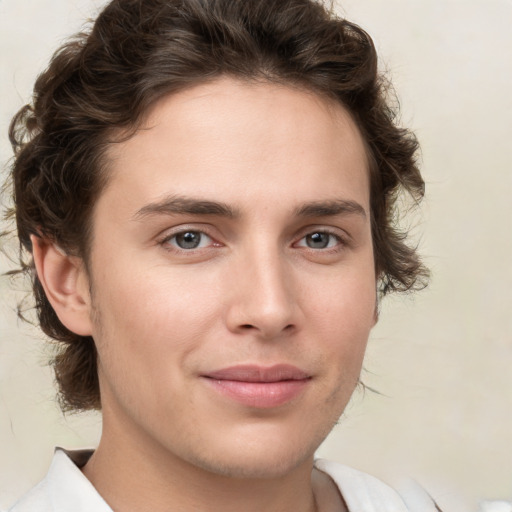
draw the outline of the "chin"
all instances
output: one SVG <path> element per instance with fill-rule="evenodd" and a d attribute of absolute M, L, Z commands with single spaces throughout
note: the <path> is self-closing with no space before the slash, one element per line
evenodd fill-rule
<path fill-rule="evenodd" d="M 309 461 L 313 462 L 313 456 L 303 457 L 293 457 L 286 459 L 280 457 L 276 457 L 271 453 L 262 453 L 258 456 L 249 456 L 242 460 L 239 456 L 235 458 L 231 459 L 224 458 L 224 460 L 219 459 L 212 461 L 203 459 L 195 461 L 195 465 L 206 471 L 225 477 L 231 478 L 248 479 L 274 479 L 282 477 L 289 474 L 302 465 Z M 272 452 L 271 447 L 267 450 L 259 450 L 262 452 Z"/>
<path fill-rule="evenodd" d="M 303 439 L 297 440 L 292 444 L 289 439 L 275 438 L 273 439 L 266 439 L 264 443 L 255 439 L 251 442 L 231 443 L 223 449 L 216 450 L 210 453 L 204 452 L 188 459 L 190 463 L 206 471 L 222 476 L 233 478 L 262 479 L 271 478 L 279 478 L 289 474 L 299 467 L 308 464 L 312 466 L 315 451 L 320 442 L 308 443 Z"/>

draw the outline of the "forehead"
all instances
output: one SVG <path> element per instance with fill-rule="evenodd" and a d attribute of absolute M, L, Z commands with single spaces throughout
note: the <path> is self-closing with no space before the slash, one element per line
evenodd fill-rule
<path fill-rule="evenodd" d="M 338 196 L 346 194 L 358 196 L 358 200 L 367 203 L 369 199 L 369 175 L 365 147 L 359 131 L 351 116 L 341 104 L 304 89 L 272 83 L 248 83 L 229 78 L 222 78 L 165 97 L 156 103 L 147 114 L 143 126 L 130 139 L 110 145 L 106 155 L 110 178 L 104 194 L 129 193 L 132 200 L 152 201 L 169 194 L 188 195 L 193 191 L 194 196 L 220 199 L 227 202 L 250 200 L 252 196 L 271 196 L 278 201 L 294 197 L 303 201 L 314 200 L 318 194 Z"/>

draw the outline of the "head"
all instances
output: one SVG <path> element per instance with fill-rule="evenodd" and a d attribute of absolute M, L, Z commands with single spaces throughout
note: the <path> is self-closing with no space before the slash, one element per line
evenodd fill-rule
<path fill-rule="evenodd" d="M 258 124 L 263 112 L 283 111 L 283 130 L 299 125 L 302 119 L 285 116 L 302 108 L 310 115 L 312 131 L 335 134 L 324 149 L 337 162 L 336 146 L 349 142 L 356 155 L 342 157 L 365 163 L 360 180 L 353 190 L 367 217 L 372 258 L 366 257 L 367 280 L 381 294 L 410 290 L 423 285 L 426 274 L 414 249 L 407 245 L 406 236 L 395 225 L 397 197 L 405 190 L 417 200 L 423 196 L 423 183 L 416 164 L 417 141 L 412 134 L 394 123 L 394 112 L 387 102 L 387 84 L 378 72 L 376 52 L 369 36 L 357 26 L 328 12 L 324 6 L 312 0 L 245 0 L 112 0 L 100 15 L 89 33 L 78 35 L 55 54 L 47 70 L 39 76 L 34 89 L 34 101 L 15 116 L 10 129 L 15 155 L 11 178 L 14 192 L 14 207 L 24 271 L 31 272 L 38 316 L 42 330 L 62 346 L 53 363 L 64 409 L 77 410 L 100 409 L 102 405 L 98 375 L 98 348 L 102 337 L 113 339 L 118 334 L 102 332 L 102 306 L 108 300 L 100 289 L 117 263 L 113 253 L 111 262 L 99 248 L 107 246 L 113 232 L 97 228 L 123 208 L 122 196 L 114 196 L 121 179 L 131 192 L 153 186 L 151 208 L 132 203 L 141 219 L 152 215 L 151 209 L 166 208 L 164 199 L 190 197 L 176 185 L 182 182 L 178 171 L 166 181 L 144 166 L 167 140 L 177 154 L 182 147 L 192 154 L 203 151 L 214 164 L 206 176 L 188 171 L 182 183 L 204 185 L 200 199 L 217 200 L 220 205 L 195 205 L 196 209 L 232 207 L 244 188 L 233 189 L 233 198 L 224 192 L 237 180 L 234 164 L 215 166 L 215 142 L 191 131 L 202 143 L 181 136 L 171 119 L 182 120 L 185 134 L 191 117 L 182 110 L 191 101 L 194 115 L 211 116 L 214 124 L 232 109 L 239 125 L 247 118 L 247 140 L 237 140 L 235 126 L 222 125 L 233 144 L 216 139 L 229 156 L 243 147 L 258 147 L 265 126 Z M 49 299 L 33 261 L 35 247 L 52 247 L 80 272 L 79 285 L 88 297 L 89 317 L 96 328 L 63 321 Z M 251 191 L 267 183 L 270 192 L 279 184 L 283 205 L 293 206 L 287 188 L 289 168 L 269 165 L 267 169 L 243 167 Z M 224 250 L 215 241 L 223 236 L 207 232 L 198 243 L 207 250 Z M 138 163 L 146 174 L 136 182 L 129 181 L 137 155 L 145 155 Z M 160 145 L 145 138 L 159 132 L 158 125 L 169 129 L 159 135 Z M 303 134 L 296 137 L 297 150 L 307 147 L 308 138 Z M 192 290 L 180 289 L 184 300 L 195 301 Z M 306 280 L 288 293 L 303 295 Z M 234 264 L 234 282 L 245 281 Z M 154 202 L 157 183 L 165 196 Z M 279 148 L 265 148 L 268 152 L 279 160 Z M 295 320 L 289 320 L 282 330 L 292 332 Z M 208 183 L 212 192 L 216 186 L 224 193 L 208 195 Z M 324 300 L 336 301 L 334 288 Z M 264 200 L 260 197 L 246 197 L 247 203 Z M 278 194 L 262 210 L 280 201 Z M 159 328 L 158 322 L 148 317 L 147 324 Z M 223 211 L 224 218 L 241 212 Z M 306 174 L 300 177 L 304 182 L 315 177 Z M 218 303 L 223 297 L 212 296 L 210 301 Z M 330 169 L 324 182 L 334 179 Z M 126 289 L 136 299 L 137 289 Z M 307 152 L 295 164 L 308 160 Z M 137 299 L 126 302 L 136 309 Z M 199 258 L 202 273 L 207 264 Z M 168 238 L 176 249 L 177 238 Z M 197 243 L 192 238 L 178 243 Z M 179 279 L 188 274 L 184 266 Z M 206 132 L 216 131 L 213 123 Z M 150 301 L 143 293 L 139 300 Z M 291 142 L 288 137 L 280 148 Z"/>

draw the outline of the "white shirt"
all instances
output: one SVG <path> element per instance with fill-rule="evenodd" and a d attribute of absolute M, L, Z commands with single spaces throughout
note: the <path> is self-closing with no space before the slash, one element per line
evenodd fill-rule
<path fill-rule="evenodd" d="M 85 464 L 92 452 L 88 450 L 67 452 L 62 449 L 57 448 L 47 475 L 42 481 L 10 508 L 8 512 L 113 512 L 79 468 Z M 337 486 L 351 512 L 435 512 L 436 508 L 431 500 L 424 500 L 421 496 L 406 505 L 404 501 L 396 491 L 372 476 L 334 462 L 319 459 L 315 461 L 315 467 L 330 476 Z"/>
<path fill-rule="evenodd" d="M 486 501 L 481 504 L 480 512 L 512 512 L 512 502 L 498 501 Z"/>

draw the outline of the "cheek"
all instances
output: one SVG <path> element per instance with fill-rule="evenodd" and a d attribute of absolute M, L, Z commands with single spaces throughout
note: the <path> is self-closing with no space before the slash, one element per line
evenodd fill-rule
<path fill-rule="evenodd" d="M 319 331 L 325 351 L 338 375 L 358 378 L 370 332 L 375 323 L 376 313 L 376 286 L 373 277 L 367 273 L 343 278 L 343 282 L 333 283 L 329 289 L 329 293 L 317 294 L 314 309 L 316 313 L 316 327 Z"/>
<path fill-rule="evenodd" d="M 358 272 L 341 272 L 340 275 L 324 281 L 324 287 L 316 287 L 311 284 L 307 288 L 307 296 L 312 308 L 321 323 L 328 329 L 339 329 L 349 338 L 353 336 L 357 337 L 369 331 L 374 326 L 377 302 L 376 287 L 376 282 L 373 272 L 367 270 L 372 268 L 370 263 Z"/>
<path fill-rule="evenodd" d="M 146 265 L 134 263 L 123 265 L 121 261 L 115 269 L 109 267 L 108 272 L 98 273 L 98 280 L 101 280 L 101 294 L 97 298 L 102 311 L 110 314 L 112 322 L 116 323 L 117 327 L 131 334 L 143 330 L 157 334 L 169 330 L 181 331 L 183 325 L 200 327 L 202 320 L 206 321 L 214 305 L 219 302 L 215 300 L 216 287 L 205 281 L 205 277 L 179 269 L 174 271 L 164 266 L 150 268 Z"/>
<path fill-rule="evenodd" d="M 189 354 L 199 348 L 201 342 L 213 328 L 213 324 L 219 316 L 214 308 L 221 302 L 214 297 L 215 287 L 203 287 L 204 280 L 171 275 L 163 269 L 136 273 L 128 266 L 120 268 L 97 274 L 97 280 L 101 279 L 101 290 L 93 297 L 95 308 L 98 312 L 94 335 L 104 373 L 117 382 L 126 382 L 125 376 L 130 373 L 132 382 L 137 381 L 144 386 L 157 379 L 171 380 L 175 374 L 169 366 L 186 364 Z"/>

